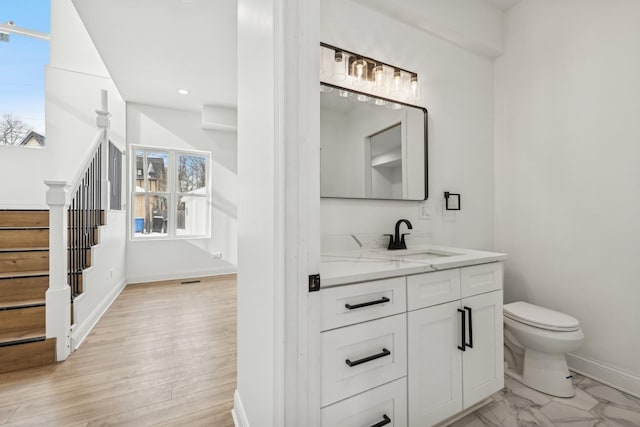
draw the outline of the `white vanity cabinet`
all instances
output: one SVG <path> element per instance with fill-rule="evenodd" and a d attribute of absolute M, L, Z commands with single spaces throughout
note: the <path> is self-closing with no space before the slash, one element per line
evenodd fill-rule
<path fill-rule="evenodd" d="M 406 273 L 390 278 L 352 283 L 320 289 L 320 386 L 321 426 L 368 427 L 372 426 L 419 427 L 433 426 L 475 405 L 503 387 L 502 262 L 491 262 L 432 271 Z"/>
<path fill-rule="evenodd" d="M 502 263 L 488 264 L 449 270 L 445 272 L 429 273 L 408 277 L 408 295 L 440 294 L 457 295 L 454 301 L 419 308 L 409 303 L 409 307 L 417 309 L 408 313 L 408 401 L 410 426 L 431 426 L 464 410 L 486 398 L 503 387 L 502 270 Z M 451 282 L 458 284 L 461 290 L 450 291 Z M 484 293 L 474 295 L 469 289 Z M 442 292 L 427 292 L 434 289 Z M 441 276 L 433 278 L 432 273 Z M 462 299 L 459 295 L 469 295 Z"/>

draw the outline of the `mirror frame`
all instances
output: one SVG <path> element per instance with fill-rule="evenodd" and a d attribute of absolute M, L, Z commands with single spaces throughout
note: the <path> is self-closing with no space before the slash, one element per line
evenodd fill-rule
<path fill-rule="evenodd" d="M 390 103 L 394 103 L 402 105 L 406 107 L 410 107 L 422 110 L 424 117 L 424 176 L 425 186 L 424 199 L 401 199 L 379 198 L 365 198 L 330 196 L 321 196 L 321 199 L 337 199 L 360 200 L 377 200 L 405 202 L 421 202 L 427 200 L 429 195 L 428 180 L 428 110 L 424 107 L 403 102 L 392 99 L 379 96 L 349 88 L 344 87 L 321 81 L 319 86 L 326 86 L 336 90 L 344 90 L 357 95 L 364 95 L 373 98 L 381 99 Z M 320 165 L 320 172 L 322 175 L 322 165 Z"/>

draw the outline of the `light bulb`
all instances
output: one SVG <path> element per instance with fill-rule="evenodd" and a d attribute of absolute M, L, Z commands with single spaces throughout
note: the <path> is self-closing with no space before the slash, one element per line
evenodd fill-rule
<path fill-rule="evenodd" d="M 346 67 L 346 60 L 345 56 L 342 51 L 336 50 L 334 53 L 334 60 L 332 63 L 332 72 L 331 77 L 333 81 L 339 82 L 345 80 L 347 76 Z"/>
<path fill-rule="evenodd" d="M 392 103 L 391 105 L 391 109 L 398 110 L 402 108 L 401 104 L 397 103 Z"/>
<path fill-rule="evenodd" d="M 345 90 L 339 90 L 339 96 L 343 97 L 345 98 L 349 96 L 349 92 Z"/>
<path fill-rule="evenodd" d="M 384 69 L 383 65 L 377 65 L 374 69 L 373 76 L 374 80 L 374 84 L 372 88 L 373 91 L 380 94 L 386 94 L 387 88 L 385 84 Z"/>
<path fill-rule="evenodd" d="M 410 97 L 412 101 L 416 101 L 420 99 L 420 93 L 418 79 L 417 75 L 412 75 L 410 81 L 411 97 Z"/>
<path fill-rule="evenodd" d="M 384 100 L 379 98 L 376 98 L 374 103 L 379 106 L 383 106 L 387 104 L 387 101 Z"/>
<path fill-rule="evenodd" d="M 358 94 L 357 96 L 357 100 L 361 102 L 367 102 L 371 98 L 363 94 Z"/>
<path fill-rule="evenodd" d="M 353 62 L 351 72 L 354 78 L 353 83 L 356 87 L 357 86 L 361 87 L 366 85 L 368 80 L 368 65 L 366 59 L 360 58 Z"/>

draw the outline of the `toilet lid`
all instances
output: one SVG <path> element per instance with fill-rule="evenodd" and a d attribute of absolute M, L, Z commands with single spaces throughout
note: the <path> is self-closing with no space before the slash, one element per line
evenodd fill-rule
<path fill-rule="evenodd" d="M 555 331 L 575 331 L 579 329 L 579 323 L 577 319 L 565 314 L 524 302 L 516 302 L 504 305 L 504 315 L 509 318 L 518 322 L 530 325 L 538 328 Z"/>

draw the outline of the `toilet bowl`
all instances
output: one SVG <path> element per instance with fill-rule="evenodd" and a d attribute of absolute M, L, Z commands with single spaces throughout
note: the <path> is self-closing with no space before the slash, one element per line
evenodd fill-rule
<path fill-rule="evenodd" d="M 575 395 L 569 371 L 566 362 L 565 353 L 577 350 L 584 339 L 584 335 L 577 320 L 571 316 L 524 302 L 517 302 L 504 305 L 504 315 L 505 373 L 515 379 L 532 388 L 547 394 L 559 397 L 571 397 Z"/>

